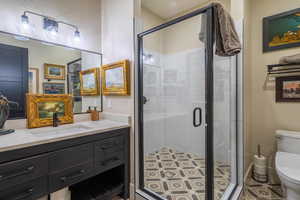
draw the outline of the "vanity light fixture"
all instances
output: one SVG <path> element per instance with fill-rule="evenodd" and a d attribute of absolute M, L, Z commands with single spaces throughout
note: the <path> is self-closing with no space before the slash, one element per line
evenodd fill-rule
<path fill-rule="evenodd" d="M 58 32 L 58 22 L 52 19 L 48 18 L 45 17 L 43 20 L 43 28 L 48 31 L 53 35 L 56 35 Z"/>
<path fill-rule="evenodd" d="M 78 42 L 80 41 L 80 33 L 77 29 L 74 33 L 74 40 Z"/>
<path fill-rule="evenodd" d="M 23 14 L 21 17 L 22 26 L 26 29 L 30 28 L 29 27 L 29 19 L 27 15 Z"/>
<path fill-rule="evenodd" d="M 55 18 L 44 15 L 30 11 L 25 11 L 21 17 L 21 21 L 24 28 L 28 29 L 29 27 L 29 19 L 28 14 L 34 15 L 43 18 L 43 28 L 48 31 L 53 35 L 56 36 L 59 30 L 59 24 L 63 24 L 72 28 L 75 29 L 74 34 L 74 41 L 80 41 L 80 35 L 79 28 L 75 25 L 62 21 L 57 21 Z"/>

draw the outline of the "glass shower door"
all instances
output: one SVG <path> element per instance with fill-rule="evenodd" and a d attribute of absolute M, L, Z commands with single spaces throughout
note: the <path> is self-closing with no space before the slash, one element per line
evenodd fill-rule
<path fill-rule="evenodd" d="M 144 199 L 150 195 L 156 199 L 181 200 L 195 200 L 230 199 L 241 191 L 243 180 L 243 160 L 241 159 L 243 146 L 242 127 L 241 98 L 238 94 L 242 87 L 238 86 L 239 81 L 242 71 L 238 70 L 237 57 L 219 57 L 214 55 L 213 26 L 212 7 L 206 7 L 170 21 L 146 31 L 138 35 L 139 53 L 138 84 L 138 108 L 136 113 L 139 121 L 138 126 L 138 185 L 137 194 Z"/>
<path fill-rule="evenodd" d="M 143 47 L 141 51 L 143 59 L 142 64 L 142 117 L 143 121 L 142 126 L 142 150 L 141 163 L 142 167 L 140 171 L 140 183 L 145 191 L 149 194 L 158 198 L 192 200 L 200 200 L 205 199 L 206 194 L 206 166 L 205 162 L 206 154 L 206 58 L 206 45 L 204 38 L 199 39 L 205 31 L 203 29 L 206 18 L 202 19 L 205 14 L 200 14 L 162 29 L 156 31 L 143 37 Z"/>

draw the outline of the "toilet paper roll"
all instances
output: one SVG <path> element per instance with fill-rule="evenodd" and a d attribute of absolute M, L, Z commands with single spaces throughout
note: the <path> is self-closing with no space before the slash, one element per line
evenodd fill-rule
<path fill-rule="evenodd" d="M 254 180 L 258 181 L 259 182 L 267 182 L 268 178 L 268 172 L 267 161 L 266 157 L 262 156 L 261 154 L 260 158 L 258 155 L 254 155 L 254 161 L 253 172 L 253 176 Z"/>
<path fill-rule="evenodd" d="M 254 155 L 254 165 L 263 167 L 267 167 L 267 161 L 266 157 L 262 156 L 259 157 L 258 155 Z"/>
<path fill-rule="evenodd" d="M 267 173 L 267 167 L 255 165 L 254 168 L 254 172 L 257 174 L 262 175 L 266 175 Z"/>

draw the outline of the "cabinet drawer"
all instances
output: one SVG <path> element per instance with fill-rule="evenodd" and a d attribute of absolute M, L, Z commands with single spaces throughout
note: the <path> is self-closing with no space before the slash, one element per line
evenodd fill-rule
<path fill-rule="evenodd" d="M 47 155 L 43 155 L 45 156 L 38 156 L 24 159 L 16 161 L 5 163 L 0 165 L 0 189 L 9 187 L 35 179 L 39 177 L 46 176 L 48 172 L 48 159 Z"/>
<path fill-rule="evenodd" d="M 124 136 L 116 136 L 118 137 L 114 137 L 102 140 L 103 141 L 96 142 L 95 147 L 96 152 L 104 153 L 105 154 L 109 154 L 114 152 L 121 151 L 124 147 Z"/>
<path fill-rule="evenodd" d="M 49 184 L 50 192 L 54 192 L 65 187 L 65 186 L 69 186 L 73 184 L 77 183 L 87 178 L 92 175 L 93 171 L 93 164 L 94 163 L 91 162 L 87 163 L 70 168 L 59 172 L 54 174 L 51 174 L 49 178 Z"/>
<path fill-rule="evenodd" d="M 107 170 L 122 164 L 124 163 L 124 152 L 122 151 L 118 151 L 120 152 L 116 152 L 109 154 L 107 154 L 103 156 L 100 155 L 102 154 L 94 154 L 96 155 L 95 160 L 95 170 L 97 173 L 100 172 Z"/>
<path fill-rule="evenodd" d="M 50 173 L 56 173 L 65 169 L 69 168 L 85 163 L 89 162 L 93 162 L 93 144 L 89 143 L 91 144 L 86 144 L 74 147 L 69 148 L 52 153 L 49 157 L 49 169 Z"/>
<path fill-rule="evenodd" d="M 48 178 L 45 177 L 37 179 L 25 183 L 16 185 L 12 187 L 2 190 L 3 188 L 0 189 L 0 199 L 3 200 L 34 200 L 47 194 L 48 193 L 47 188 L 47 179 Z"/>

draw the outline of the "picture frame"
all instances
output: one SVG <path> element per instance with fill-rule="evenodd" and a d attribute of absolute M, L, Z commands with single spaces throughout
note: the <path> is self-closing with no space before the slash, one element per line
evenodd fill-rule
<path fill-rule="evenodd" d="M 37 68 L 29 68 L 28 75 L 28 93 L 34 94 L 38 94 L 39 92 L 39 69 Z"/>
<path fill-rule="evenodd" d="M 130 65 L 129 60 L 124 60 L 122 61 L 102 66 L 101 70 L 102 84 L 102 89 L 103 95 L 107 96 L 111 95 L 128 96 L 130 95 Z"/>
<path fill-rule="evenodd" d="M 299 8 L 271 16 L 263 18 L 263 52 L 267 52 L 284 49 L 288 48 L 299 47 L 300 45 L 300 28 L 299 24 L 300 20 L 300 8 Z"/>
<path fill-rule="evenodd" d="M 57 95 L 35 94 L 31 94 L 27 93 L 26 96 L 27 118 L 27 128 L 36 128 L 40 127 L 51 126 L 53 122 L 53 113 L 56 112 L 61 124 L 73 123 L 73 100 L 72 96 L 67 94 L 63 95 Z"/>
<path fill-rule="evenodd" d="M 80 72 L 80 92 L 81 96 L 99 96 L 100 94 L 100 85 L 99 76 L 100 76 L 99 72 L 99 68 L 90 68 L 92 69 L 85 70 Z"/>
<path fill-rule="evenodd" d="M 286 76 L 282 77 L 277 77 L 276 80 L 276 102 L 300 102 L 300 76 Z"/>
<path fill-rule="evenodd" d="M 65 80 L 65 67 L 64 65 L 60 65 L 52 64 L 45 63 L 44 66 L 44 78 L 46 79 L 61 80 Z"/>
<path fill-rule="evenodd" d="M 65 94 L 65 83 L 53 82 L 44 82 L 43 85 L 43 94 Z"/>

